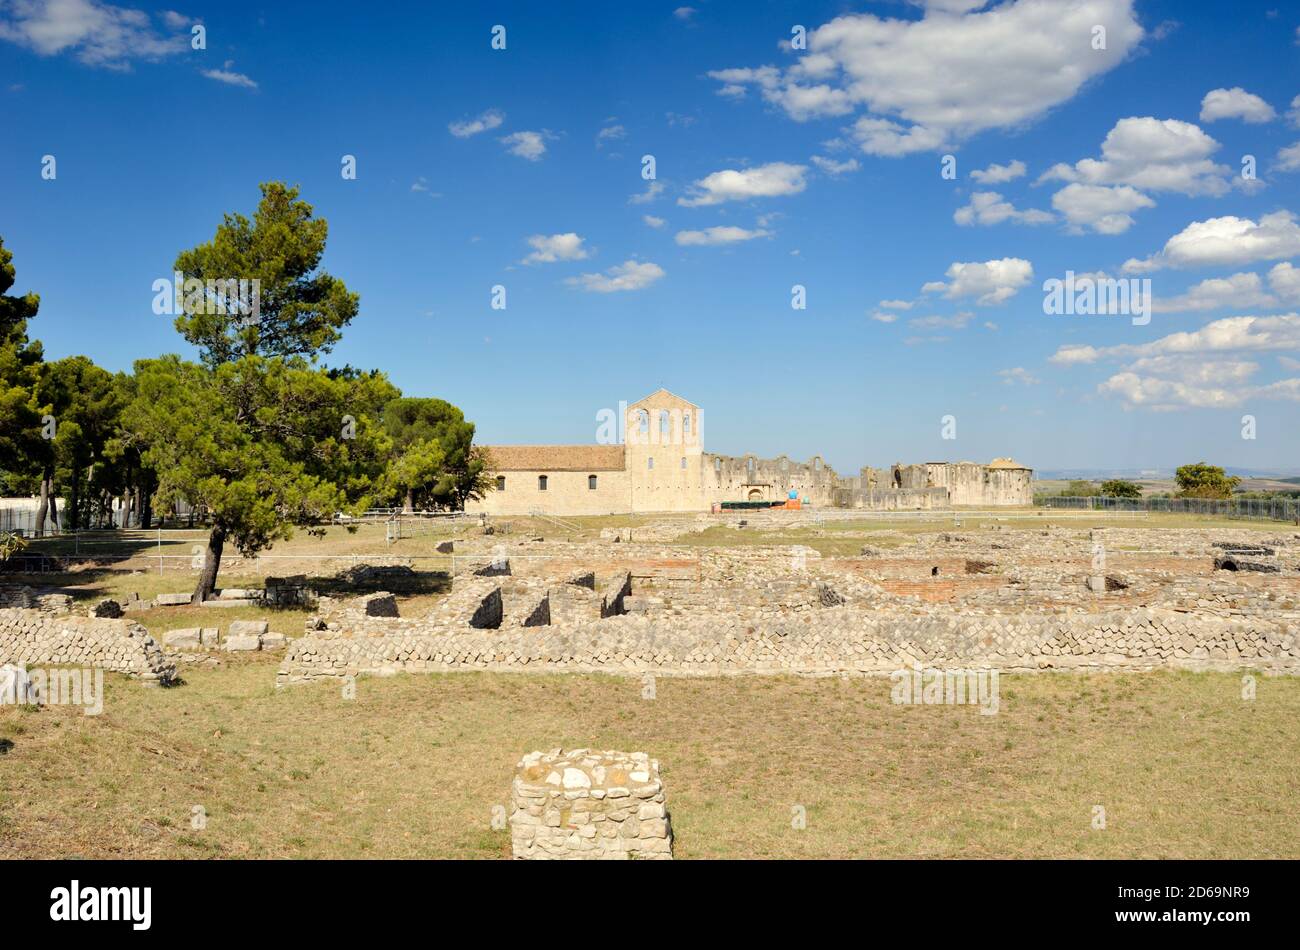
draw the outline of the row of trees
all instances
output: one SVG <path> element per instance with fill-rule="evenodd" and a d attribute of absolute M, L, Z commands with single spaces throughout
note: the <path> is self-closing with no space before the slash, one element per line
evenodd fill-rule
<path fill-rule="evenodd" d="M 1230 499 L 1242 480 L 1236 476 L 1228 476 L 1223 468 L 1201 462 L 1180 466 L 1175 473 L 1175 481 L 1179 490 L 1171 497 L 1211 499 Z M 1072 480 L 1067 487 L 1058 493 L 1063 497 L 1088 497 L 1141 498 L 1143 494 L 1141 485 L 1130 481 L 1116 479 L 1104 481 L 1100 485 L 1086 480 Z"/>
<path fill-rule="evenodd" d="M 39 494 L 38 532 L 111 524 L 113 499 L 123 499 L 127 525 L 149 526 L 156 510 L 166 515 L 179 500 L 191 505 L 209 531 L 203 570 L 194 594 L 195 603 L 210 597 L 227 543 L 249 556 L 302 527 L 315 531 L 336 512 L 351 512 L 377 505 L 457 509 L 489 489 L 483 451 L 473 445 L 474 427 L 457 407 L 440 399 L 405 398 L 381 372 L 320 366 L 359 310 L 359 296 L 319 267 L 329 228 L 295 189 L 274 181 L 261 186 L 262 197 L 253 218 L 228 213 L 211 241 L 179 254 L 173 267 L 184 279 L 175 327 L 200 354 L 197 363 L 174 355 L 136 361 L 132 373 L 109 373 L 82 355 L 46 363 L 40 342 L 28 339 L 27 325 L 40 308 L 37 295 L 7 296 L 16 279 L 11 255 L 0 240 L 0 488 L 7 494 Z M 234 278 L 258 287 L 254 311 L 238 305 L 220 289 Z M 57 511 L 58 497 L 67 498 L 66 512 Z"/>

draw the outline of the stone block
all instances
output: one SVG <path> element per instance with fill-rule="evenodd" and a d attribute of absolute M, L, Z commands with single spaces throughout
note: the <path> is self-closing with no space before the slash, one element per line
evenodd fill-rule
<path fill-rule="evenodd" d="M 556 749 L 528 754 L 519 762 L 512 788 L 512 852 L 516 859 L 671 859 L 671 828 L 657 762 L 643 753 Z"/>
<path fill-rule="evenodd" d="M 284 634 L 276 633 L 267 633 L 261 637 L 261 650 L 280 650 L 286 647 L 288 639 Z"/>
<path fill-rule="evenodd" d="M 175 649 L 199 649 L 202 645 L 201 628 L 183 628 L 163 633 L 163 645 Z"/>
<path fill-rule="evenodd" d="M 259 637 L 269 632 L 269 623 L 265 621 L 258 621 L 238 620 L 230 622 L 228 630 L 228 637 L 245 636 Z"/>
<path fill-rule="evenodd" d="M 251 589 L 229 588 L 225 588 L 220 590 L 217 596 L 219 600 L 254 600 L 259 599 L 262 595 L 262 591 Z"/>
<path fill-rule="evenodd" d="M 190 604 L 192 599 L 192 595 L 188 593 L 164 593 L 156 596 L 154 601 L 157 606 L 182 606 Z"/>
<path fill-rule="evenodd" d="M 231 633 L 226 636 L 222 645 L 225 650 L 233 652 L 238 651 L 258 651 L 261 646 L 261 638 L 255 635 L 241 634 L 235 634 Z"/>

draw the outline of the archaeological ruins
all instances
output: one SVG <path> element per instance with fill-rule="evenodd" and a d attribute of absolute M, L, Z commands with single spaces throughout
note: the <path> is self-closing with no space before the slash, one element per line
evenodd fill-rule
<path fill-rule="evenodd" d="M 470 511 L 510 515 L 537 513 L 562 516 L 649 512 L 701 512 L 729 503 L 785 503 L 853 509 L 930 509 L 957 506 L 1007 507 L 1031 505 L 1033 471 L 1009 459 L 997 459 L 987 465 L 969 462 L 936 462 L 893 466 L 889 469 L 863 468 L 857 476 L 841 477 L 818 456 L 801 463 L 785 457 L 725 456 L 703 451 L 702 409 L 662 388 L 627 408 L 622 443 L 579 445 L 487 445 L 492 467 L 491 489 L 483 499 L 466 505 Z"/>
<path fill-rule="evenodd" d="M 309 620 L 307 633 L 289 644 L 277 676 L 280 686 L 368 674 L 463 670 L 603 672 L 637 676 L 787 673 L 805 675 L 883 675 L 914 663 L 1020 671 L 1179 668 L 1300 672 L 1300 534 L 1268 539 L 1270 572 L 1223 569 L 1222 552 L 1250 542 L 1227 531 L 1072 527 L 1043 520 L 1042 528 L 932 533 L 864 532 L 859 556 L 823 558 L 807 547 L 702 547 L 671 543 L 715 523 L 708 515 L 691 524 L 679 520 L 641 529 L 608 530 L 598 543 L 485 537 L 457 541 L 452 591 L 431 611 L 416 617 L 385 616 L 332 601 Z M 793 527 L 788 512 L 766 512 L 731 523 L 737 532 Z M 1098 569 L 1098 548 L 1110 553 Z"/>
<path fill-rule="evenodd" d="M 470 671 L 497 674 L 600 673 L 624 678 L 632 695 L 652 699 L 662 678 L 735 676 L 876 677 L 896 702 L 978 704 L 972 715 L 994 715 L 1013 699 L 996 692 L 1002 674 L 1174 670 L 1300 676 L 1300 531 L 1281 523 L 1274 532 L 1229 527 L 1173 528 L 1144 522 L 1099 525 L 1093 514 L 1045 511 L 970 514 L 962 511 L 863 514 L 835 509 L 761 509 L 661 516 L 628 526 L 570 530 L 553 521 L 458 515 L 420 557 L 374 556 L 329 576 L 269 577 L 219 591 L 209 604 L 248 618 L 166 630 L 155 639 L 138 619 L 191 609 L 183 593 L 79 603 L 62 589 L 0 584 L 0 671 L 0 681 L 23 685 L 24 671 L 51 666 L 94 667 L 145 685 L 185 688 L 186 672 L 229 663 L 250 664 L 268 687 L 293 691 L 328 685 L 349 697 L 362 679 Z M 670 859 L 674 850 L 670 804 L 653 750 L 626 752 L 580 748 L 522 749 L 501 819 L 515 859 Z M 810 544 L 835 544 L 824 557 Z"/>

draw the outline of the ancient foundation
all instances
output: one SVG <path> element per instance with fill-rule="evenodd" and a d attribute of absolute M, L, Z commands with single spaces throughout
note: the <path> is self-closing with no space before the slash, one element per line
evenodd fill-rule
<path fill-rule="evenodd" d="M 644 753 L 555 749 L 548 752 L 531 752 L 520 761 L 512 787 L 511 831 L 513 856 L 517 859 L 551 860 L 672 859 L 672 836 L 658 764 Z"/>
<path fill-rule="evenodd" d="M 358 601 L 312 619 L 306 636 L 290 642 L 277 676 L 278 686 L 367 674 L 472 670 L 677 675 L 885 675 L 914 664 L 1013 671 L 1129 669 L 1247 670 L 1300 674 L 1300 536 L 1268 540 L 1279 571 L 1269 574 L 1215 570 L 1217 531 L 1165 533 L 1063 530 L 1046 524 L 1043 529 L 970 535 L 945 531 L 900 543 L 889 531 L 870 535 L 895 544 L 887 553 L 865 544 L 858 557 L 822 558 L 810 549 L 704 550 L 621 541 L 597 543 L 521 542 L 509 546 L 509 574 L 458 574 L 449 595 L 419 617 L 373 616 Z M 1116 551 L 1103 569 L 1093 563 L 1093 547 L 1103 533 Z M 1155 549 L 1150 553 L 1125 551 L 1139 543 Z"/>
<path fill-rule="evenodd" d="M 166 658 L 160 646 L 143 626 L 128 620 L 72 616 L 51 615 L 37 610 L 0 609 L 0 663 L 11 663 L 29 666 L 52 665 L 82 666 L 123 673 L 146 682 L 169 684 L 176 678 L 176 666 Z"/>

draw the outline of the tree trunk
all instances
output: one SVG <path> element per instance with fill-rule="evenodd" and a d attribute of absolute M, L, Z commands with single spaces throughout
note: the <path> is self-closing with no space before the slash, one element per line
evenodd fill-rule
<path fill-rule="evenodd" d="M 44 537 L 44 530 L 50 504 L 50 482 L 48 470 L 42 473 L 41 481 L 40 498 L 35 520 L 34 530 L 36 537 Z"/>
<path fill-rule="evenodd" d="M 152 489 L 142 487 L 140 498 L 140 516 L 138 520 L 139 525 L 146 530 L 152 527 Z"/>
<path fill-rule="evenodd" d="M 80 475 L 78 467 L 75 463 L 70 466 L 70 486 L 68 503 L 65 520 L 70 530 L 77 531 L 80 525 L 81 506 L 80 501 Z"/>
<path fill-rule="evenodd" d="M 55 492 L 52 472 L 48 479 L 50 511 L 49 515 L 51 524 L 54 526 L 56 533 L 60 530 L 60 524 L 57 497 Z"/>
<path fill-rule="evenodd" d="M 192 604 L 197 605 L 201 604 L 210 597 L 214 589 L 225 541 L 225 529 L 220 526 L 214 526 L 209 537 L 204 559 L 204 563 L 197 586 L 192 597 Z"/>
<path fill-rule="evenodd" d="M 134 488 L 133 473 L 133 467 L 128 456 L 123 487 L 120 528 L 124 530 L 129 528 L 133 509 L 133 492 Z"/>
<path fill-rule="evenodd" d="M 414 495 L 413 488 L 407 488 L 404 510 L 406 513 L 410 513 L 414 511 Z"/>

